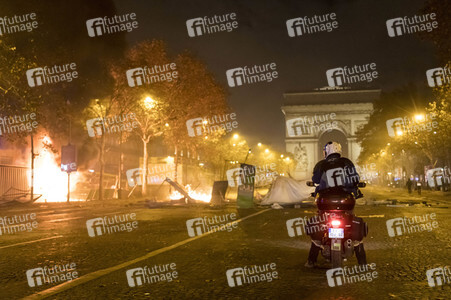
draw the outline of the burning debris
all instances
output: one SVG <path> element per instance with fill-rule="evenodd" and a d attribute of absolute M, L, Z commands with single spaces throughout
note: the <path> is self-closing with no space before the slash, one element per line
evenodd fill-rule
<path fill-rule="evenodd" d="M 34 193 L 42 194 L 43 196 L 36 202 L 63 202 L 67 201 L 68 183 L 67 173 L 62 172 L 57 160 L 56 154 L 54 153 L 52 141 L 49 137 L 45 136 L 42 141 L 42 146 L 37 149 L 39 154 L 35 157 L 34 184 Z M 81 177 L 80 172 L 73 172 L 71 175 L 70 190 L 73 191 Z M 31 187 L 31 171 L 29 171 L 29 183 Z M 71 198 L 71 201 L 78 201 L 81 199 L 75 199 Z"/>

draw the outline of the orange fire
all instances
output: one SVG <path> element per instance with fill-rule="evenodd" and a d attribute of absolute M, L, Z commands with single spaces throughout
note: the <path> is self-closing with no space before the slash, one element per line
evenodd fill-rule
<path fill-rule="evenodd" d="M 211 201 L 211 191 L 209 192 L 203 192 L 193 191 L 190 184 L 189 186 L 189 184 L 185 186 L 185 190 L 186 190 L 188 194 L 192 199 L 208 203 Z M 178 200 L 182 198 L 184 198 L 184 196 L 177 191 L 173 191 L 169 197 L 172 200 Z"/>
<path fill-rule="evenodd" d="M 36 156 L 35 161 L 34 184 L 34 193 L 44 195 L 35 202 L 63 202 L 67 201 L 67 195 L 68 177 L 67 173 L 62 171 L 56 161 L 55 154 L 47 148 L 43 147 L 38 152 L 38 156 Z M 75 188 L 76 184 L 80 180 L 80 176 L 79 172 L 71 172 L 70 185 L 71 193 Z M 45 144 L 51 145 L 52 141 L 49 137 L 44 137 L 43 142 Z M 71 201 L 78 200 L 71 197 Z"/>

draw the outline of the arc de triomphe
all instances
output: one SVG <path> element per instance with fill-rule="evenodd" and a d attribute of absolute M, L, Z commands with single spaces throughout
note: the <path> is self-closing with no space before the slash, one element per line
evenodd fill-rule
<path fill-rule="evenodd" d="M 360 153 L 360 147 L 356 142 L 356 131 L 366 123 L 373 109 L 373 102 L 380 96 L 380 90 L 341 90 L 325 90 L 297 93 L 284 93 L 284 104 L 281 109 L 285 116 L 286 132 L 286 151 L 293 154 L 296 160 L 296 168 L 291 174 L 294 178 L 299 180 L 311 178 L 314 165 L 323 158 L 322 150 L 327 141 L 338 141 L 343 147 L 343 156 L 347 157 L 355 163 Z"/>

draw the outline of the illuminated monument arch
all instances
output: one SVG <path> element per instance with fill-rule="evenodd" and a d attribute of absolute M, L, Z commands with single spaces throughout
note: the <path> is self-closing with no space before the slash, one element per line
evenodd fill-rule
<path fill-rule="evenodd" d="M 311 92 L 293 93 L 284 93 L 284 104 L 281 109 L 285 116 L 286 132 L 286 151 L 294 155 L 296 162 L 295 170 L 290 174 L 297 179 L 310 179 L 315 165 L 319 160 L 323 159 L 322 151 L 325 144 L 330 141 L 337 141 L 342 145 L 343 155 L 355 163 L 360 153 L 360 146 L 356 141 L 356 133 L 359 128 L 367 123 L 370 115 L 373 110 L 373 102 L 380 96 L 380 90 L 363 90 L 335 89 L 323 89 Z"/>

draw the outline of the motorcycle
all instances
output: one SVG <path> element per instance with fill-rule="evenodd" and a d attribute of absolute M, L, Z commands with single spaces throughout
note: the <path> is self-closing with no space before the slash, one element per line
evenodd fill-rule
<path fill-rule="evenodd" d="M 330 261 L 333 268 L 337 268 L 342 267 L 343 260 L 352 257 L 355 251 L 359 264 L 366 264 L 366 257 L 362 240 L 368 233 L 368 226 L 362 219 L 354 215 L 353 211 L 356 201 L 356 197 L 351 193 L 347 192 L 341 187 L 334 187 L 312 194 L 315 198 L 315 202 L 318 208 L 318 216 L 310 219 L 306 224 L 305 229 L 312 239 L 312 243 L 319 247 L 324 258 Z M 367 185 L 362 182 L 357 184 L 359 188 L 363 188 Z M 314 182 L 308 181 L 307 186 L 316 186 Z M 359 194 L 360 197 L 364 195 Z"/>

